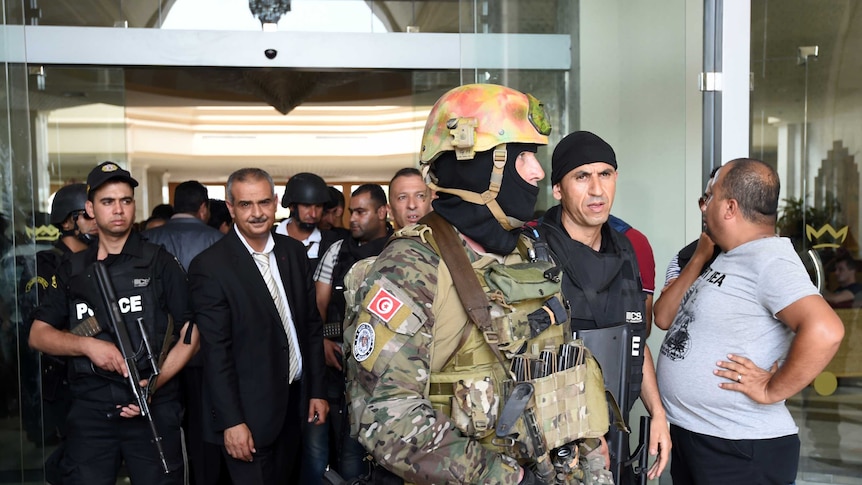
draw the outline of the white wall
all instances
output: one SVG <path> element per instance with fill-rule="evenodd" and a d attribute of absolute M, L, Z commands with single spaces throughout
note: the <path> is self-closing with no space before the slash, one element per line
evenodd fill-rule
<path fill-rule="evenodd" d="M 656 284 L 659 289 L 663 286 L 665 269 L 672 256 L 700 233 L 700 212 L 695 202 L 701 193 L 701 95 L 697 88 L 697 76 L 702 66 L 702 3 L 679 0 L 660 2 L 637 2 L 586 0 L 580 2 L 580 50 L 581 118 L 578 128 L 594 132 L 610 143 L 617 153 L 619 176 L 613 212 L 644 233 L 649 239 L 654 251 L 656 263 Z M 648 344 L 656 357 L 664 335 L 663 331 L 654 328 Z M 640 409 L 636 407 L 629 423 L 636 426 Z"/>
<path fill-rule="evenodd" d="M 664 270 L 671 257 L 700 232 L 700 215 L 695 201 L 701 192 L 701 95 L 697 88 L 697 75 L 700 70 L 702 37 L 702 5 L 682 0 L 638 3 L 594 0 L 581 2 L 581 129 L 593 131 L 607 140 L 617 152 L 620 174 L 613 212 L 646 234 L 653 247 L 656 259 L 657 285 L 662 287 Z"/>
<path fill-rule="evenodd" d="M 702 29 L 702 5 L 680 0 L 661 2 L 629 2 L 588 0 L 581 2 L 580 79 L 581 118 L 579 129 L 593 131 L 611 144 L 617 153 L 620 173 L 613 212 L 647 235 L 653 247 L 656 259 L 657 285 L 662 287 L 666 265 L 672 256 L 699 233 L 700 218 L 695 199 L 700 195 L 701 161 L 700 149 L 701 99 L 696 83 L 701 61 Z"/>

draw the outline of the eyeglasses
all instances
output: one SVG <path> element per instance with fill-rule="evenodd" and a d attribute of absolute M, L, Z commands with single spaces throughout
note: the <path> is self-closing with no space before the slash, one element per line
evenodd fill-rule
<path fill-rule="evenodd" d="M 715 194 L 708 194 L 704 193 L 698 200 L 698 204 L 701 210 L 705 209 L 712 199 L 714 195 Z"/>

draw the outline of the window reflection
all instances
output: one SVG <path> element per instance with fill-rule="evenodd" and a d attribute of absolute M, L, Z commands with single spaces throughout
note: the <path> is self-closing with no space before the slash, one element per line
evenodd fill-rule
<path fill-rule="evenodd" d="M 854 413 L 862 403 L 862 318 L 856 294 L 862 279 L 859 237 L 862 224 L 860 205 L 860 166 L 862 98 L 853 86 L 858 85 L 858 75 L 846 66 L 860 66 L 862 54 L 853 43 L 862 30 L 859 2 L 787 0 L 781 2 L 751 1 L 752 96 L 751 101 L 752 155 L 776 166 L 782 181 L 782 203 L 779 225 L 780 234 L 789 237 L 844 324 L 846 334 L 834 359 L 809 387 L 787 401 L 800 430 L 801 454 L 798 483 L 857 482 L 862 470 L 858 438 L 862 429 Z"/>

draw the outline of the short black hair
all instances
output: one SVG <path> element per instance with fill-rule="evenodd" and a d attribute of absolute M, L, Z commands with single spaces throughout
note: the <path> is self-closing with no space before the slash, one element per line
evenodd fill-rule
<path fill-rule="evenodd" d="M 406 168 L 399 169 L 390 180 L 389 184 L 392 185 L 393 182 L 400 177 L 415 176 L 422 178 L 421 172 L 417 169 L 413 167 L 404 167 Z"/>
<path fill-rule="evenodd" d="M 714 179 L 715 176 L 718 171 L 721 167 L 721 165 L 715 167 L 710 171 L 709 178 L 710 179 Z"/>
<path fill-rule="evenodd" d="M 177 213 L 193 213 L 197 212 L 201 205 L 209 201 L 207 188 L 199 182 L 194 180 L 183 182 L 176 186 L 174 194 L 174 208 Z"/>
<path fill-rule="evenodd" d="M 167 204 L 159 204 L 154 207 L 151 213 L 151 218 L 154 218 L 167 220 L 171 218 L 175 214 L 175 210 L 171 205 Z"/>
<path fill-rule="evenodd" d="M 386 195 L 382 187 L 378 184 L 367 183 L 360 186 L 354 190 L 351 196 L 354 197 L 365 193 L 369 194 L 371 198 L 376 204 L 376 208 L 387 205 L 387 200 Z"/>
<path fill-rule="evenodd" d="M 222 223 L 226 223 L 230 225 L 233 222 L 225 201 L 220 199 L 209 199 L 210 213 L 210 217 L 208 221 L 208 225 L 217 229 L 221 227 Z"/>
<path fill-rule="evenodd" d="M 330 201 L 324 205 L 324 210 L 329 210 L 338 207 L 345 208 L 345 203 L 344 194 L 340 190 L 333 186 L 329 186 L 328 190 L 330 197 Z"/>

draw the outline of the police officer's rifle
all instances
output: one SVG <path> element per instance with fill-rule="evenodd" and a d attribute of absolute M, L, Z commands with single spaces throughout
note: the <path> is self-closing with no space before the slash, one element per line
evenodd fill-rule
<path fill-rule="evenodd" d="M 147 419 L 163 470 L 166 474 L 170 473 L 162 445 L 162 438 L 157 429 L 150 410 L 148 402 L 149 395 L 148 386 L 140 386 L 141 378 L 137 367 L 134 348 L 126 326 L 119 308 L 117 296 L 109 273 L 104 263 L 98 261 L 93 264 L 93 273 L 95 277 L 95 281 L 110 328 L 115 337 L 116 343 L 123 357 L 128 376 L 127 379 L 130 389 L 139 408 L 141 416 Z M 155 362 L 143 327 L 142 334 L 150 363 L 155 366 Z M 158 368 L 154 367 L 154 375 L 150 380 L 158 374 Z"/>

